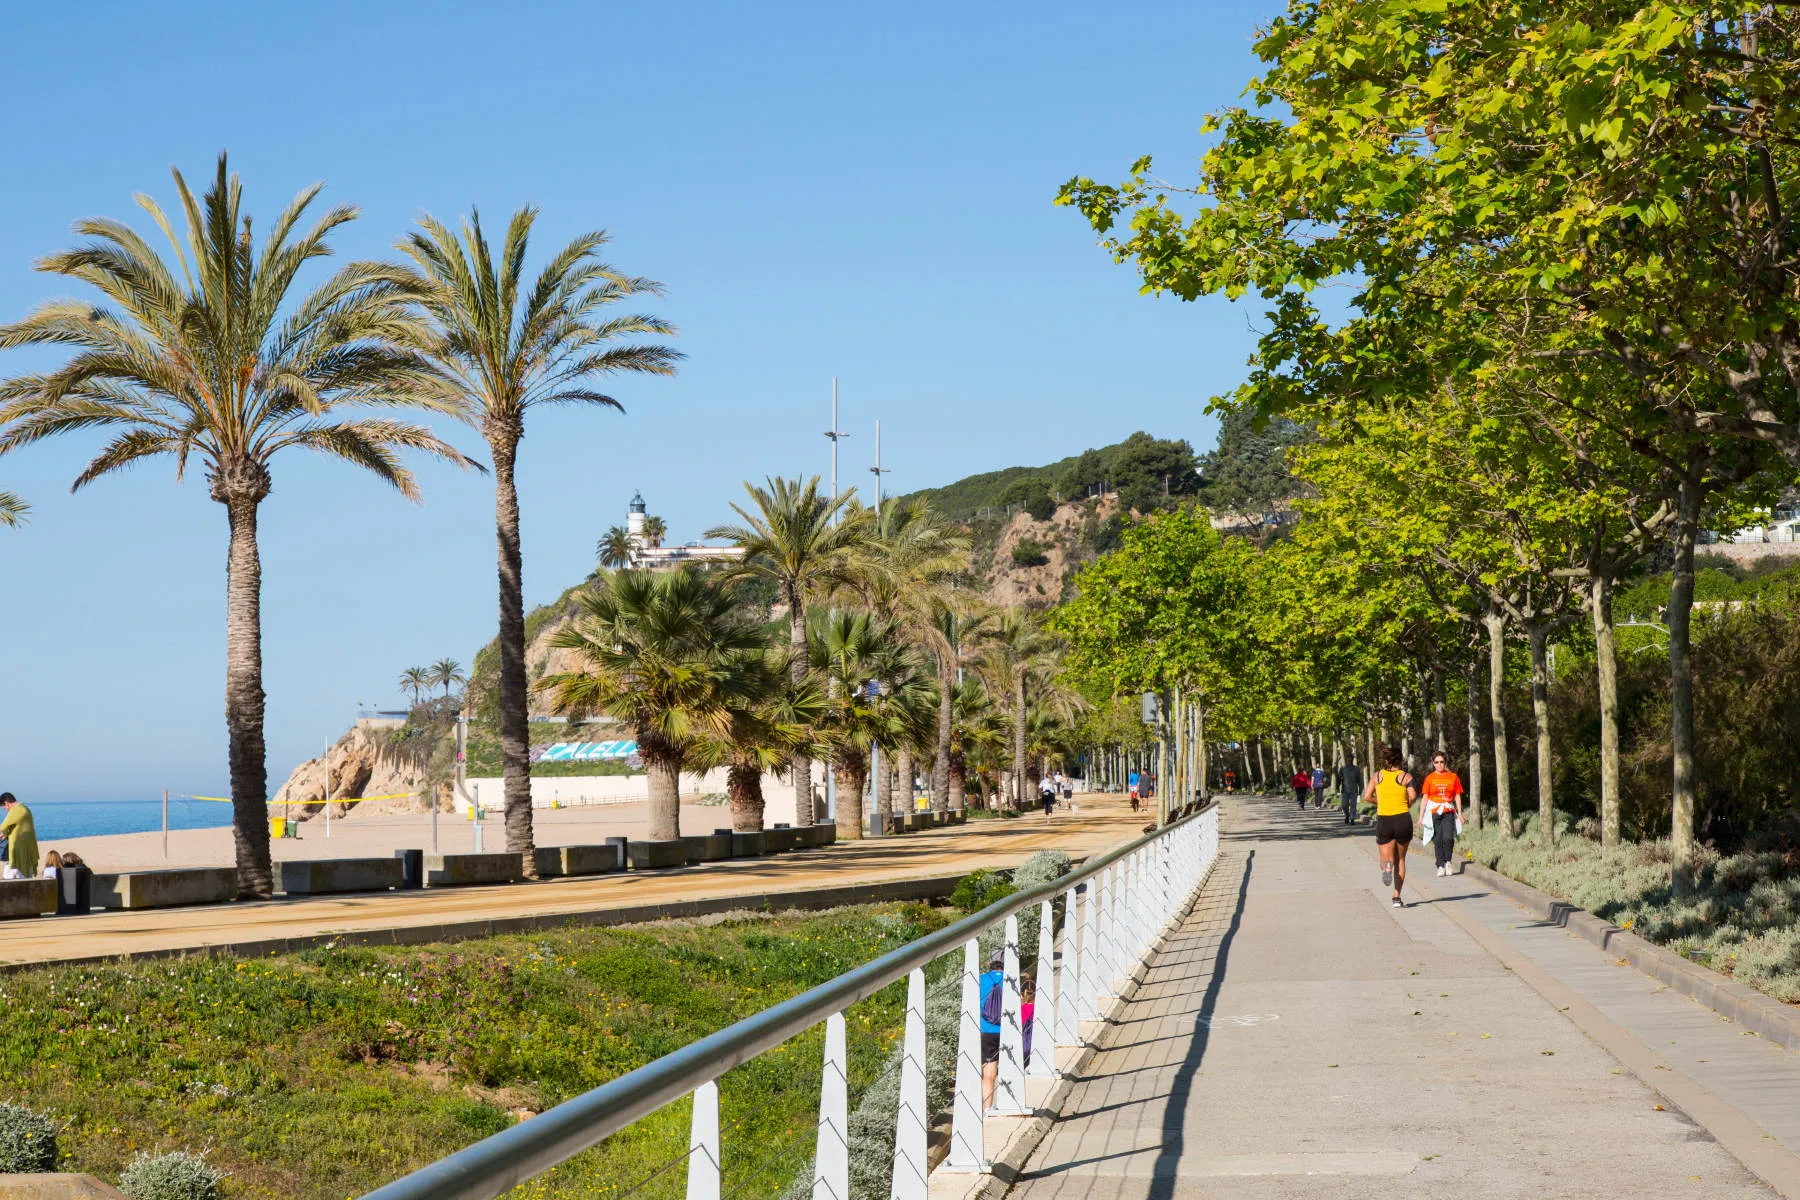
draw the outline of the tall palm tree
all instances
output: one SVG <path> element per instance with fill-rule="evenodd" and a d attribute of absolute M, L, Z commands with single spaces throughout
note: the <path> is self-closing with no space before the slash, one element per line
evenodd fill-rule
<path fill-rule="evenodd" d="M 415 501 L 419 490 L 400 453 L 410 449 L 466 466 L 476 465 L 426 429 L 385 416 L 344 417 L 341 409 L 414 407 L 460 416 L 461 406 L 429 364 L 403 347 L 420 328 L 410 309 L 414 289 L 388 265 L 358 262 L 344 266 L 309 293 L 293 295 L 301 268 L 330 254 L 329 235 L 358 214 L 350 205 L 331 208 L 302 233 L 300 225 L 320 188 L 307 187 L 277 216 L 259 247 L 242 206 L 242 187 L 222 154 L 209 189 L 197 199 L 178 170 L 173 173 L 187 224 L 182 238 L 154 200 L 138 199 L 173 246 L 174 268 L 131 227 L 109 218 L 85 219 L 73 226 L 88 242 L 39 261 L 38 269 L 88 284 L 111 302 L 52 300 L 16 324 L 0 327 L 0 347 L 70 346 L 69 360 L 49 374 L 19 376 L 0 384 L 0 454 L 59 434 L 101 428 L 117 433 L 75 479 L 75 489 L 150 457 L 172 456 L 179 481 L 194 457 L 205 464 L 210 494 L 227 512 L 230 539 L 226 568 L 226 716 L 239 890 L 248 897 L 272 892 L 264 734 L 258 512 L 272 487 L 271 459 L 287 447 L 316 451 L 359 466 Z"/>
<path fill-rule="evenodd" d="M 646 545 L 653 547 L 660 547 L 667 536 L 667 526 L 665 520 L 659 516 L 651 515 L 644 522 L 643 535 Z"/>
<path fill-rule="evenodd" d="M 744 483 L 752 508 L 732 505 L 744 524 L 718 526 L 708 530 L 705 537 L 729 540 L 744 550 L 744 558 L 724 573 L 727 579 L 757 577 L 773 581 L 787 607 L 795 686 L 799 686 L 808 667 L 806 606 L 846 580 L 851 568 L 850 556 L 867 535 L 868 517 L 845 512 L 853 493 L 836 498 L 821 494 L 817 475 L 805 481 L 769 478 L 763 488 Z M 796 794 L 796 824 L 813 824 L 811 759 L 807 751 L 795 750 L 790 767 Z"/>
<path fill-rule="evenodd" d="M 929 618 L 915 625 L 923 645 L 936 660 L 938 688 L 932 790 L 932 808 L 940 812 L 960 807 L 960 802 L 953 803 L 953 789 L 960 796 L 960 782 L 953 787 L 951 775 L 951 753 L 955 708 L 953 697 L 960 670 L 966 663 L 993 619 L 992 612 L 973 606 L 966 597 L 953 592 L 947 596 L 940 594 L 934 597 L 930 608 L 923 615 Z"/>
<path fill-rule="evenodd" d="M 429 668 L 431 685 L 444 688 L 444 698 L 447 702 L 455 685 L 467 683 L 467 677 L 460 663 L 453 659 L 447 657 L 437 661 Z"/>
<path fill-rule="evenodd" d="M 705 771 L 722 765 L 726 770 L 727 795 L 735 832 L 755 832 L 764 829 L 763 775 L 785 768 L 795 750 L 811 750 L 818 745 L 817 731 L 827 713 L 826 693 L 809 674 L 798 687 L 792 681 L 786 647 L 750 656 L 742 663 L 746 694 L 729 708 L 729 723 L 722 734 L 701 739 L 687 758 L 687 769 Z"/>
<path fill-rule="evenodd" d="M 903 733 L 899 705 L 888 704 L 869 684 L 901 677 L 905 669 L 898 660 L 905 653 L 894 623 L 866 611 L 835 609 L 816 614 L 810 626 L 808 644 L 809 664 L 826 691 L 829 706 L 821 728 L 821 737 L 830 746 L 837 788 L 836 826 L 840 840 L 855 840 L 863 838 L 863 792 L 868 780 L 870 746 Z"/>
<path fill-rule="evenodd" d="M 614 525 L 601 537 L 596 546 L 596 556 L 601 567 L 607 569 L 619 569 L 630 565 L 634 547 L 628 531 L 624 526 Z"/>
<path fill-rule="evenodd" d="M 15 527 L 24 523 L 30 510 L 28 505 L 19 497 L 13 493 L 0 491 L 0 526 Z"/>
<path fill-rule="evenodd" d="M 429 668 L 414 666 L 403 671 L 398 682 L 400 689 L 411 694 L 414 709 L 419 705 L 422 696 L 433 684 L 433 673 Z"/>
<path fill-rule="evenodd" d="M 1061 644 L 1030 611 L 1021 607 L 1009 608 L 983 637 L 983 647 L 978 666 L 995 696 L 1003 697 L 1012 723 L 1013 804 L 1022 810 L 1031 800 L 1024 787 L 1028 759 L 1027 732 L 1031 688 L 1061 661 Z"/>
<path fill-rule="evenodd" d="M 577 618 L 552 638 L 552 647 L 573 651 L 574 670 L 545 677 L 537 686 L 550 694 L 554 712 L 575 716 L 610 715 L 632 729 L 649 772 L 651 839 L 679 838 L 679 775 L 696 742 L 729 735 L 734 712 L 754 700 L 756 673 L 751 659 L 769 647 L 766 631 L 746 621 L 736 597 L 706 576 L 684 569 L 668 573 L 612 572 L 598 578 L 576 596 Z"/>
<path fill-rule="evenodd" d="M 427 215 L 399 247 L 415 264 L 411 276 L 430 326 L 417 345 L 450 379 L 488 443 L 495 468 L 499 588 L 500 717 L 507 847 L 521 856 L 524 874 L 536 878 L 531 802 L 528 707 L 519 504 L 515 480 L 518 450 L 529 411 L 542 405 L 577 404 L 623 409 L 618 400 L 598 389 L 602 377 L 621 372 L 672 375 L 680 354 L 668 346 L 620 341 L 632 337 L 673 335 L 673 326 L 648 314 L 608 316 L 612 306 L 633 296 L 661 293 L 655 281 L 624 275 L 599 257 L 609 238 L 603 231 L 580 235 L 554 254 L 527 287 L 523 269 L 537 209 L 527 205 L 513 215 L 497 257 L 475 212 L 462 224 L 460 234 Z"/>

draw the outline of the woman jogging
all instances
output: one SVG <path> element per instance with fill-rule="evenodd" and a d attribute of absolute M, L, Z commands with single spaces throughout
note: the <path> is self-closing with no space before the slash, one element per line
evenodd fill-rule
<path fill-rule="evenodd" d="M 1404 884 L 1407 848 L 1413 836 L 1412 806 L 1417 797 L 1412 777 L 1404 771 L 1402 754 L 1396 747 L 1382 746 L 1381 751 L 1382 768 L 1364 790 L 1363 800 L 1374 802 L 1376 808 L 1375 829 L 1383 883 L 1393 886 L 1392 907 L 1404 908 L 1401 895 Z"/>
<path fill-rule="evenodd" d="M 1452 875 L 1451 865 L 1454 843 L 1462 820 L 1463 784 L 1458 775 L 1448 770 L 1446 753 L 1440 751 L 1433 754 L 1432 769 L 1423 782 L 1421 791 L 1430 814 L 1431 840 L 1434 846 L 1438 877 Z"/>

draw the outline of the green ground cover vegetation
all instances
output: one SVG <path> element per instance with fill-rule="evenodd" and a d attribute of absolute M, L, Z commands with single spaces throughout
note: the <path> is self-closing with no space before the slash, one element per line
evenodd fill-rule
<path fill-rule="evenodd" d="M 923 905 L 873 905 L 816 914 L 757 915 L 606 930 L 573 930 L 408 948 L 329 947 L 255 960 L 222 957 L 22 970 L 0 978 L 11 1033 L 0 1047 L 0 1102 L 18 1103 L 61 1121 L 62 1167 L 116 1180 L 139 1153 L 191 1149 L 227 1172 L 229 1196 L 332 1200 L 360 1193 L 665 1054 L 944 925 L 946 916 Z M 726 1186 L 747 1198 L 778 1194 L 812 1151 L 822 1034 L 815 1029 L 721 1078 Z M 673 1104 L 516 1192 L 531 1197 L 618 1195 L 686 1151 L 688 1105 Z M 903 1014 L 903 984 L 864 1001 L 849 1013 L 852 1102 L 882 1069 Z M 667 1171 L 641 1195 L 679 1196 L 684 1176 Z"/>

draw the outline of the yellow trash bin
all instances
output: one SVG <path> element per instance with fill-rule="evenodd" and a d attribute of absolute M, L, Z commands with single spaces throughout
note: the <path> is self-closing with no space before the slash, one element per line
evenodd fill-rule
<path fill-rule="evenodd" d="M 270 818 L 271 838 L 280 839 L 287 837 L 287 819 L 282 817 Z"/>

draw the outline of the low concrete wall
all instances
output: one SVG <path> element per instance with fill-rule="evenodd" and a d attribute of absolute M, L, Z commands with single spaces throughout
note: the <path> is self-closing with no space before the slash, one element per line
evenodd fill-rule
<path fill-rule="evenodd" d="M 620 846 L 610 844 L 536 847 L 535 856 L 540 877 L 564 877 L 592 875 L 620 871 L 624 866 Z"/>
<path fill-rule="evenodd" d="M 536 777 L 531 780 L 533 808 L 541 808 L 644 803 L 648 802 L 648 776 L 641 775 L 627 776 Z M 793 822 L 796 808 L 793 786 L 769 775 L 763 781 L 765 822 Z M 726 772 L 722 767 L 699 777 L 684 775 L 681 781 L 682 803 L 691 805 L 701 795 L 726 793 Z M 471 797 L 478 799 L 487 810 L 497 812 L 503 807 L 504 793 L 503 779 L 492 777 L 474 777 L 464 781 Z M 456 801 L 457 812 L 466 814 L 468 805 L 460 796 Z"/>
<path fill-rule="evenodd" d="M 760 856 L 766 852 L 766 839 L 763 831 L 731 833 L 731 852 L 733 858 L 747 858 Z"/>
<path fill-rule="evenodd" d="M 766 851 L 771 853 L 788 852 L 799 847 L 799 831 L 791 827 L 781 829 L 765 829 L 764 834 Z"/>
<path fill-rule="evenodd" d="M 650 841 L 630 841 L 628 846 L 630 865 L 633 870 L 664 869 L 686 865 L 687 860 L 685 843 L 679 839 Z"/>
<path fill-rule="evenodd" d="M 99 1180 L 85 1174 L 57 1173 L 36 1173 L 32 1174 L 0 1174 L 0 1200 L 126 1200 L 123 1193 Z"/>
<path fill-rule="evenodd" d="M 732 836 L 728 833 L 723 835 L 716 834 L 706 835 L 690 835 L 681 839 L 685 848 L 686 862 L 691 863 L 721 861 L 732 857 Z"/>
<path fill-rule="evenodd" d="M 501 852 L 476 853 L 424 856 L 426 886 L 437 887 L 507 883 L 522 879 L 522 863 L 519 855 Z"/>
<path fill-rule="evenodd" d="M 132 910 L 220 902 L 236 899 L 238 885 L 235 867 L 211 867 L 157 870 L 93 875 L 91 897 L 93 907 Z"/>
<path fill-rule="evenodd" d="M 400 887 L 404 879 L 404 864 L 398 857 L 287 861 L 279 863 L 281 890 L 291 895 L 316 894 L 361 891 L 382 891 Z"/>
<path fill-rule="evenodd" d="M 57 906 L 56 881 L 51 879 L 33 878 L 0 881 L 0 918 L 28 917 L 55 914 Z"/>

